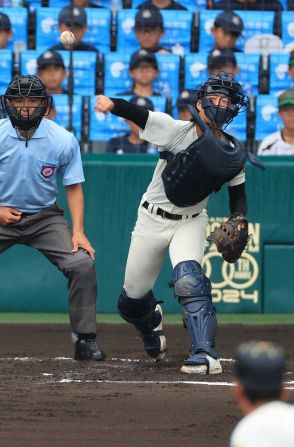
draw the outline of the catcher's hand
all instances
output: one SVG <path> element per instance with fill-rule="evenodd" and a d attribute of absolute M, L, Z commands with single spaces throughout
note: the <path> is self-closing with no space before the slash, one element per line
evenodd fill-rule
<path fill-rule="evenodd" d="M 229 219 L 214 230 L 207 238 L 207 240 L 215 243 L 218 251 L 221 253 L 224 260 L 230 263 L 236 262 L 240 257 L 248 242 L 250 238 L 248 234 L 248 221 L 244 216 L 240 215 L 231 215 Z"/>

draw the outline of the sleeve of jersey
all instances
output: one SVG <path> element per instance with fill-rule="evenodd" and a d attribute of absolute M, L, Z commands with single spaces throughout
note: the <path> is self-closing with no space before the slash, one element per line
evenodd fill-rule
<path fill-rule="evenodd" d="M 153 112 L 149 111 L 149 115 L 144 129 L 140 129 L 139 132 L 140 138 L 149 142 L 157 146 L 159 150 L 169 150 L 168 146 L 177 136 L 179 132 L 180 127 L 179 123 L 183 125 L 183 123 L 173 119 L 170 115 L 162 112 Z"/>
<path fill-rule="evenodd" d="M 82 164 L 80 148 L 79 144 L 74 135 L 72 135 L 69 145 L 65 150 L 61 161 L 61 165 L 60 172 L 62 179 L 63 185 L 66 186 L 77 184 L 85 181 Z"/>
<path fill-rule="evenodd" d="M 245 176 L 246 178 L 245 171 L 245 166 L 234 178 L 227 183 L 229 187 L 240 185 L 240 184 L 245 182 Z"/>

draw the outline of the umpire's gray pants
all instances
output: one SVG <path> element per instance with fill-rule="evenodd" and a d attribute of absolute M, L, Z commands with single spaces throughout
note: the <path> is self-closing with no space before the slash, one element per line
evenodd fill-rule
<path fill-rule="evenodd" d="M 94 264 L 89 255 L 81 249 L 76 253 L 72 254 L 72 235 L 71 230 L 64 217 L 64 211 L 56 205 L 54 205 L 38 213 L 21 218 L 20 222 L 14 224 L 0 225 L 0 254 L 15 244 L 23 244 L 37 249 L 43 253 L 68 279 L 69 299 L 69 312 L 71 331 L 78 333 L 96 333 L 96 307 L 97 287 L 96 274 Z"/>

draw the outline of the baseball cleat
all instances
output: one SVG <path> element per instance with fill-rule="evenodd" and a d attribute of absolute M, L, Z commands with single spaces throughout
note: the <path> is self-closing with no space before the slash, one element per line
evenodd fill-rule
<path fill-rule="evenodd" d="M 217 359 L 215 359 L 207 354 L 203 354 L 203 359 L 205 363 L 200 364 L 200 360 L 196 362 L 193 362 L 193 356 L 192 356 L 183 362 L 185 363 L 181 366 L 180 372 L 186 374 L 200 374 L 213 375 L 222 373 L 222 367 L 220 361 Z"/>
<path fill-rule="evenodd" d="M 151 329 L 147 332 L 141 332 L 141 337 L 143 341 L 145 349 L 148 355 L 157 361 L 161 360 L 165 357 L 166 353 L 166 339 L 164 335 L 163 328 L 162 320 L 163 314 L 161 307 L 158 303 L 155 308 L 155 311 L 159 312 L 161 316 L 161 320 L 157 327 Z"/>
<path fill-rule="evenodd" d="M 97 343 L 96 339 L 81 339 L 75 342 L 75 349 L 74 360 L 81 361 L 101 361 L 105 360 L 106 356 L 105 354 L 100 348 Z"/>

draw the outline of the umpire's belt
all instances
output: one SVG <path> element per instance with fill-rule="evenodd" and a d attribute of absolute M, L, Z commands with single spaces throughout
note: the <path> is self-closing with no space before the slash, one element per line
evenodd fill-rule
<path fill-rule="evenodd" d="M 159 215 L 163 218 L 169 219 L 172 220 L 180 220 L 189 218 L 193 218 L 199 215 L 199 213 L 198 213 L 191 215 L 184 215 L 172 214 L 158 207 L 154 207 L 154 210 L 152 209 L 153 205 L 146 201 L 145 200 L 142 204 L 143 207 L 148 210 L 150 205 L 150 212 Z"/>

